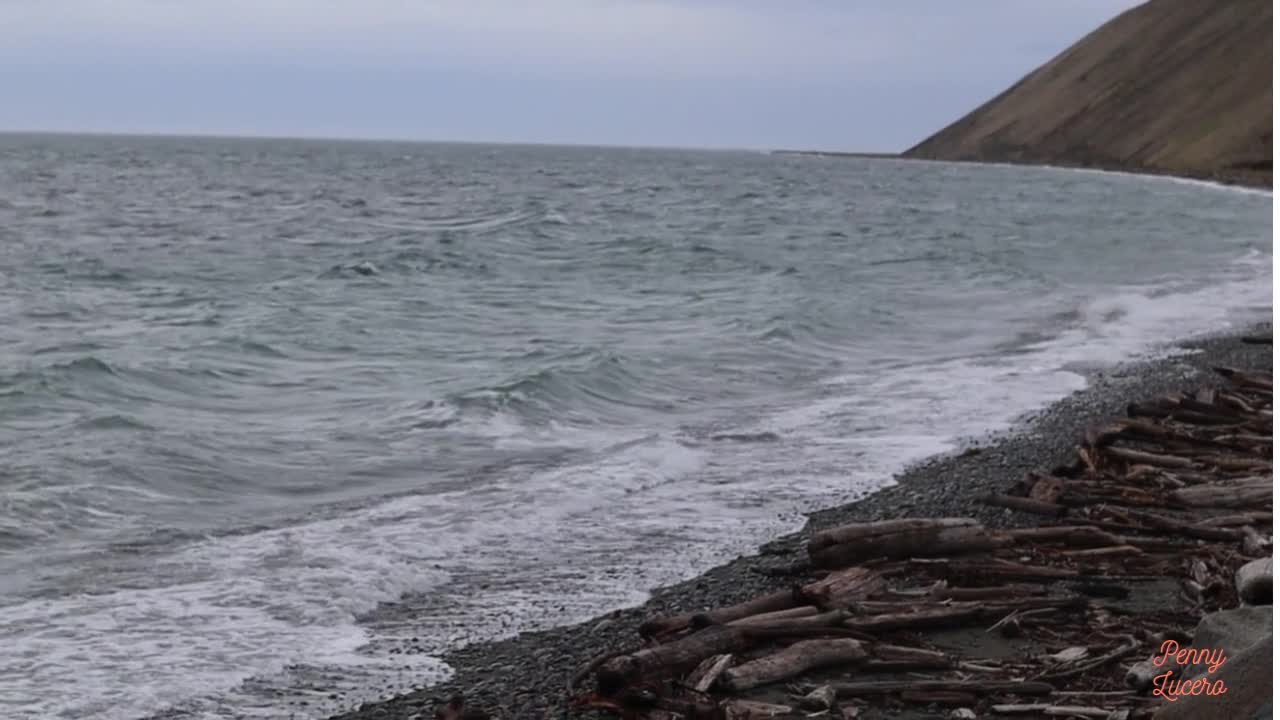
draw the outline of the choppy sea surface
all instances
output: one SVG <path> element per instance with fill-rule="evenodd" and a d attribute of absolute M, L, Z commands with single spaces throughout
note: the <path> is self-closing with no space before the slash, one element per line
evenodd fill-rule
<path fill-rule="evenodd" d="M 1163 179 L 1044 169 L 721 152 L 305 141 L 0 135 L 0 716 L 7 718 L 305 718 L 448 675 L 437 656 L 454 642 L 574 621 L 642 599 L 648 588 L 688 576 L 799 524 L 802 512 L 875 491 L 903 466 L 1008 423 L 1083 386 L 1087 370 L 1142 356 L 1178 337 L 1270 317 L 1271 195 Z M 408 622 L 370 622 L 374 610 L 410 597 L 433 612 Z M 390 651 L 411 636 L 423 653 Z"/>

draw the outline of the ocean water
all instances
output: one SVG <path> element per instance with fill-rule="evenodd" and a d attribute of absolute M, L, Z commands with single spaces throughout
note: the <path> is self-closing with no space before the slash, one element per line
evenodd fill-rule
<path fill-rule="evenodd" d="M 454 643 L 574 621 L 642 599 L 649 587 L 686 577 L 801 523 L 803 511 L 871 493 L 905 465 L 996 429 L 1083 386 L 1087 370 L 1151 354 L 1172 339 L 1270 317 L 1271 195 L 1151 178 L 1042 169 L 714 152 L 429 144 L 0 135 L 0 716 L 7 718 L 306 718 L 448 675 L 438 656 Z"/>

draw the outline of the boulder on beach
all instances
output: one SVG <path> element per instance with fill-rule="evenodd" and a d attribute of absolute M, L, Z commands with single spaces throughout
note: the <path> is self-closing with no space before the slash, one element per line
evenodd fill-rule
<path fill-rule="evenodd" d="M 1235 579 L 1236 588 L 1242 604 L 1252 606 L 1264 605 L 1269 607 L 1272 603 L 1272 589 L 1273 581 L 1272 558 L 1264 558 L 1252 561 L 1244 565 L 1236 572 Z"/>

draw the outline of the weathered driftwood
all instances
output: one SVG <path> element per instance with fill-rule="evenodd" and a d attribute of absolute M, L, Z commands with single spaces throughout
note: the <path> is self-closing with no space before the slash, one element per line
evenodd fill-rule
<path fill-rule="evenodd" d="M 1112 651 L 1093 660 L 1070 667 L 1046 672 L 1039 675 L 1039 679 L 1064 679 L 1081 675 L 1097 667 L 1102 666 L 1120 659 L 1132 653 L 1140 647 L 1140 643 L 1135 638 L 1129 638 L 1124 644 Z"/>
<path fill-rule="evenodd" d="M 1257 524 L 1270 526 L 1273 518 L 1272 512 L 1258 511 L 1219 516 L 1208 518 L 1194 524 L 1198 526 L 1225 527 L 1251 525 Z"/>
<path fill-rule="evenodd" d="M 840 626 L 840 622 L 849 616 L 845 611 L 835 611 L 812 617 L 784 620 L 765 626 L 743 625 L 715 625 L 660 645 L 653 645 L 612 657 L 600 663 L 596 673 L 597 691 L 604 696 L 615 694 L 633 682 L 646 677 L 667 677 L 687 673 L 709 657 L 722 654 L 738 654 L 762 643 L 818 637 L 843 637 L 868 641 L 872 639 L 867 633 Z"/>
<path fill-rule="evenodd" d="M 1061 543 L 1071 547 L 1094 547 L 1114 545 L 1124 542 L 1122 538 L 1097 528 L 1085 525 L 1065 525 L 1013 530 L 1007 532 L 1019 542 L 1028 542 Z"/>
<path fill-rule="evenodd" d="M 973 692 L 948 690 L 915 690 L 909 689 L 903 691 L 900 696 L 901 700 L 909 703 L 966 706 L 974 704 L 978 696 Z"/>
<path fill-rule="evenodd" d="M 736 605 L 704 612 L 690 612 L 664 618 L 658 618 L 647 621 L 640 626 L 639 633 L 644 637 L 650 638 L 666 636 L 687 629 L 697 618 L 703 625 L 722 624 L 753 615 L 787 609 L 803 604 L 793 591 L 786 590 L 755 598 Z"/>
<path fill-rule="evenodd" d="M 1184 430 L 1151 422 L 1147 420 L 1134 418 L 1115 421 L 1114 425 L 1117 432 L 1123 436 L 1161 445 L 1164 449 L 1191 450 L 1198 448 L 1213 448 L 1219 445 L 1210 439 L 1201 438 Z"/>
<path fill-rule="evenodd" d="M 1221 391 L 1216 394 L 1215 402 L 1218 406 L 1233 409 L 1243 416 L 1256 416 L 1259 412 L 1259 408 L 1254 405 L 1250 400 L 1240 395 L 1227 391 Z"/>
<path fill-rule="evenodd" d="M 817 607 L 807 605 L 798 607 L 750 616 L 731 621 L 726 624 L 731 625 L 767 625 L 782 620 L 805 618 L 818 615 L 820 611 Z"/>
<path fill-rule="evenodd" d="M 906 533 L 935 531 L 940 529 L 960 527 L 979 527 L 981 523 L 971 518 L 919 518 L 915 519 L 902 519 L 850 524 L 814 533 L 809 544 L 811 549 L 822 549 L 836 544 L 866 540 L 880 536 L 895 535 Z"/>
<path fill-rule="evenodd" d="M 824 578 L 805 585 L 800 589 L 800 593 L 806 601 L 820 607 L 828 608 L 844 606 L 851 602 L 862 600 L 884 589 L 886 581 L 880 573 L 864 567 L 854 567 L 832 572 Z"/>
<path fill-rule="evenodd" d="M 1049 591 L 1045 586 L 1033 584 L 1013 584 L 991 587 L 951 587 L 944 584 L 928 591 L 928 596 L 932 598 L 962 601 L 988 601 L 1018 599 L 1036 595 L 1044 595 Z"/>
<path fill-rule="evenodd" d="M 987 610 L 982 603 L 957 603 L 952 605 L 902 612 L 881 614 L 863 617 L 855 617 L 844 621 L 843 626 L 861 631 L 875 633 L 906 629 L 918 629 L 934 627 L 959 627 L 983 617 Z"/>
<path fill-rule="evenodd" d="M 1053 685 L 1044 682 L 1026 681 L 948 680 L 905 680 L 901 681 L 869 681 L 833 683 L 832 686 L 840 698 L 896 694 L 906 691 L 924 691 L 969 692 L 980 694 L 1002 693 L 1033 696 L 1047 695 L 1055 689 Z"/>
<path fill-rule="evenodd" d="M 1049 704 L 996 704 L 991 707 L 991 711 L 1000 714 L 1029 714 L 1033 713 L 1057 717 L 1065 717 L 1108 718 L 1112 717 L 1113 710 L 1088 706 L 1073 706 Z"/>
<path fill-rule="evenodd" d="M 723 672 L 727 669 L 733 658 L 732 654 L 721 654 L 709 657 L 702 662 L 690 674 L 685 682 L 697 692 L 707 692 Z"/>
<path fill-rule="evenodd" d="M 1191 468 L 1196 464 L 1190 459 L 1182 457 L 1153 453 L 1111 445 L 1102 449 L 1104 453 L 1116 459 L 1131 463 L 1139 463 L 1156 467 L 1175 468 Z"/>
<path fill-rule="evenodd" d="M 764 720 L 792 715 L 795 711 L 789 706 L 741 700 L 725 700 L 719 707 L 724 720 Z"/>
<path fill-rule="evenodd" d="M 1061 554 L 1068 557 L 1105 557 L 1122 556 L 1143 555 L 1146 553 L 1141 549 L 1131 545 L 1118 545 L 1113 546 L 1070 551 L 1065 551 Z"/>
<path fill-rule="evenodd" d="M 801 708 L 812 711 L 818 711 L 829 710 L 835 705 L 836 697 L 834 689 L 828 685 L 823 685 L 814 689 L 799 699 L 798 703 Z"/>
<path fill-rule="evenodd" d="M 1228 378 L 1232 383 L 1240 387 L 1257 390 L 1271 391 L 1272 387 L 1271 375 L 1254 372 L 1249 372 L 1227 367 L 1212 367 L 1213 371 L 1224 377 Z"/>
<path fill-rule="evenodd" d="M 1173 499 L 1183 506 L 1197 508 L 1260 508 L 1270 503 L 1272 492 L 1272 478 L 1250 477 L 1229 481 L 1214 485 L 1202 485 L 1184 488 L 1171 493 Z"/>
<path fill-rule="evenodd" d="M 1105 482 L 1091 481 L 1070 481 L 1064 487 L 1060 502 L 1065 505 L 1079 507 L 1106 503 L 1129 506 L 1146 507 L 1158 507 L 1168 505 L 1167 501 L 1158 495 L 1142 489 Z"/>
<path fill-rule="evenodd" d="M 973 580 L 992 581 L 1025 580 L 1050 580 L 1075 578 L 1079 577 L 1079 572 L 1075 570 L 1027 564 L 996 558 L 975 559 L 971 558 L 958 558 L 949 560 L 929 559 L 913 559 L 908 563 L 911 568 L 928 573 L 935 577 L 954 579 L 964 578 Z"/>
<path fill-rule="evenodd" d="M 1233 542 L 1238 541 L 1242 534 L 1239 529 L 1212 527 L 1189 523 L 1166 516 L 1134 509 L 1106 508 L 1108 516 L 1125 520 L 1140 527 L 1150 528 L 1203 540 Z"/>
<path fill-rule="evenodd" d="M 664 644 L 644 648 L 635 652 L 611 659 L 601 665 L 596 674 L 597 686 L 602 695 L 609 696 L 621 690 L 630 682 L 649 675 L 666 675 L 685 672 L 698 666 L 704 659 L 716 655 L 741 653 L 751 647 L 757 638 L 742 626 L 719 625 L 710 627 Z"/>
<path fill-rule="evenodd" d="M 895 672 L 925 670 L 942 670 L 952 668 L 956 662 L 945 653 L 932 650 L 877 643 L 870 648 L 871 657 L 860 666 L 863 671 Z"/>
<path fill-rule="evenodd" d="M 812 669 L 837 665 L 857 664 L 867 659 L 868 653 L 862 642 L 848 638 L 806 640 L 797 642 L 779 651 L 726 670 L 717 684 L 721 689 L 732 691 L 740 691 L 792 678 Z"/>
<path fill-rule="evenodd" d="M 981 527 L 974 520 L 950 518 L 935 521 L 923 520 L 897 520 L 846 526 L 815 535 L 809 544 L 809 557 L 815 566 L 832 568 L 843 567 L 874 558 L 900 559 L 915 556 L 932 557 L 993 550 L 1012 544 L 1006 534 Z"/>
<path fill-rule="evenodd" d="M 1216 470 L 1230 472 L 1245 472 L 1255 474 L 1271 472 L 1270 462 L 1262 459 L 1237 456 L 1214 455 L 1202 457 L 1202 461 Z"/>

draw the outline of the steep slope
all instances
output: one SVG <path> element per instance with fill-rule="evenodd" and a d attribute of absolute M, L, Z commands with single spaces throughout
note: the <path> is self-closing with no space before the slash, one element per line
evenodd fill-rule
<path fill-rule="evenodd" d="M 905 153 L 910 158 L 1042 163 L 1162 172 L 1270 185 L 1272 157 L 1272 8 L 1271 0 L 1150 0 L 1108 22 L 998 96 Z"/>

